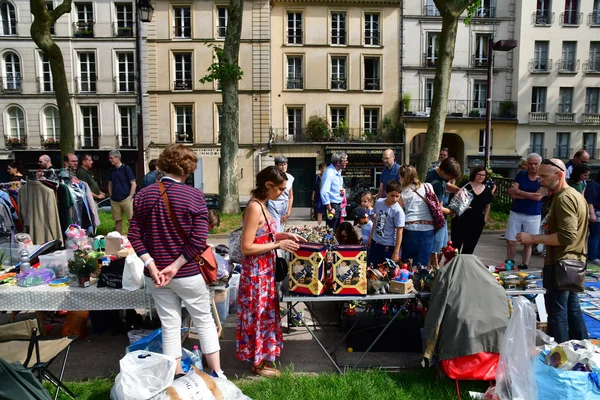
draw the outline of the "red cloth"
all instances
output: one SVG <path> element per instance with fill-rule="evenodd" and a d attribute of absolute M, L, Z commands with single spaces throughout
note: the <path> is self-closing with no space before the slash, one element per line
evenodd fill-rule
<path fill-rule="evenodd" d="M 464 356 L 440 361 L 441 367 L 444 372 L 449 378 L 459 380 L 473 380 L 490 381 L 495 379 L 496 372 L 499 360 L 499 353 L 480 352 L 472 355 Z"/>

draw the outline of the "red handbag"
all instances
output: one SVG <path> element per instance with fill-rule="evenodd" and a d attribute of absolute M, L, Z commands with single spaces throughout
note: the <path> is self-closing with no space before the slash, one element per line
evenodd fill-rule
<path fill-rule="evenodd" d="M 211 247 L 207 246 L 202 253 L 196 256 L 195 260 L 198 264 L 201 273 L 207 285 L 208 284 L 213 284 L 217 279 L 217 262 Z M 187 236 L 184 232 L 179 222 L 170 205 L 163 182 L 159 182 L 158 184 L 161 191 L 161 195 L 166 205 L 167 209 L 179 235 L 184 242 L 184 247 L 188 242 L 189 240 Z"/>

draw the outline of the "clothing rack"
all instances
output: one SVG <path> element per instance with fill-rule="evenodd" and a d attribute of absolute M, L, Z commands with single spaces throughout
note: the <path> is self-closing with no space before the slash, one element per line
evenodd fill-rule
<path fill-rule="evenodd" d="M 58 177 L 58 175 L 61 171 L 61 169 L 56 169 L 52 168 L 48 169 L 42 169 L 39 168 L 35 169 L 29 169 L 28 172 L 28 177 L 27 175 L 28 180 L 36 180 L 42 177 L 45 179 L 54 179 Z M 41 176 L 39 175 L 42 174 Z"/>
<path fill-rule="evenodd" d="M 22 179 L 20 181 L 16 181 L 3 183 L 0 183 L 0 190 L 17 189 L 18 189 L 18 186 L 21 185 L 26 184 L 26 181 Z"/>

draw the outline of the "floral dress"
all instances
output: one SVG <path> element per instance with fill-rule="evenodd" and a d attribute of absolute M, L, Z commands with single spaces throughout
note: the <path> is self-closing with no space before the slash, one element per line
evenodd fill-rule
<path fill-rule="evenodd" d="M 283 347 L 283 340 L 280 319 L 278 294 L 275 279 L 275 251 L 267 253 L 243 257 L 241 276 L 239 284 L 237 312 L 236 347 L 236 355 L 238 359 L 252 362 L 255 366 L 264 361 L 273 362 L 279 356 Z M 266 222 L 262 227 L 257 230 L 254 243 L 261 244 L 273 242 Z M 271 231 L 275 232 L 275 220 L 269 220 Z"/>

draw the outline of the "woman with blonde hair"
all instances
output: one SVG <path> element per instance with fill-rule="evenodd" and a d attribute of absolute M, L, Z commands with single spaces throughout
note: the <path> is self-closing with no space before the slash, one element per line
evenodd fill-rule
<path fill-rule="evenodd" d="M 402 165 L 399 170 L 402 187 L 401 198 L 403 205 L 405 216 L 404 234 L 401 247 L 401 258 L 404 260 L 412 259 L 414 265 L 420 265 L 424 266 L 428 265 L 434 237 L 434 232 L 433 217 L 429 208 L 425 201 L 426 193 L 425 187 L 428 186 L 428 190 L 433 192 L 433 189 L 429 183 L 422 184 L 420 181 L 415 167 L 408 165 Z"/>

